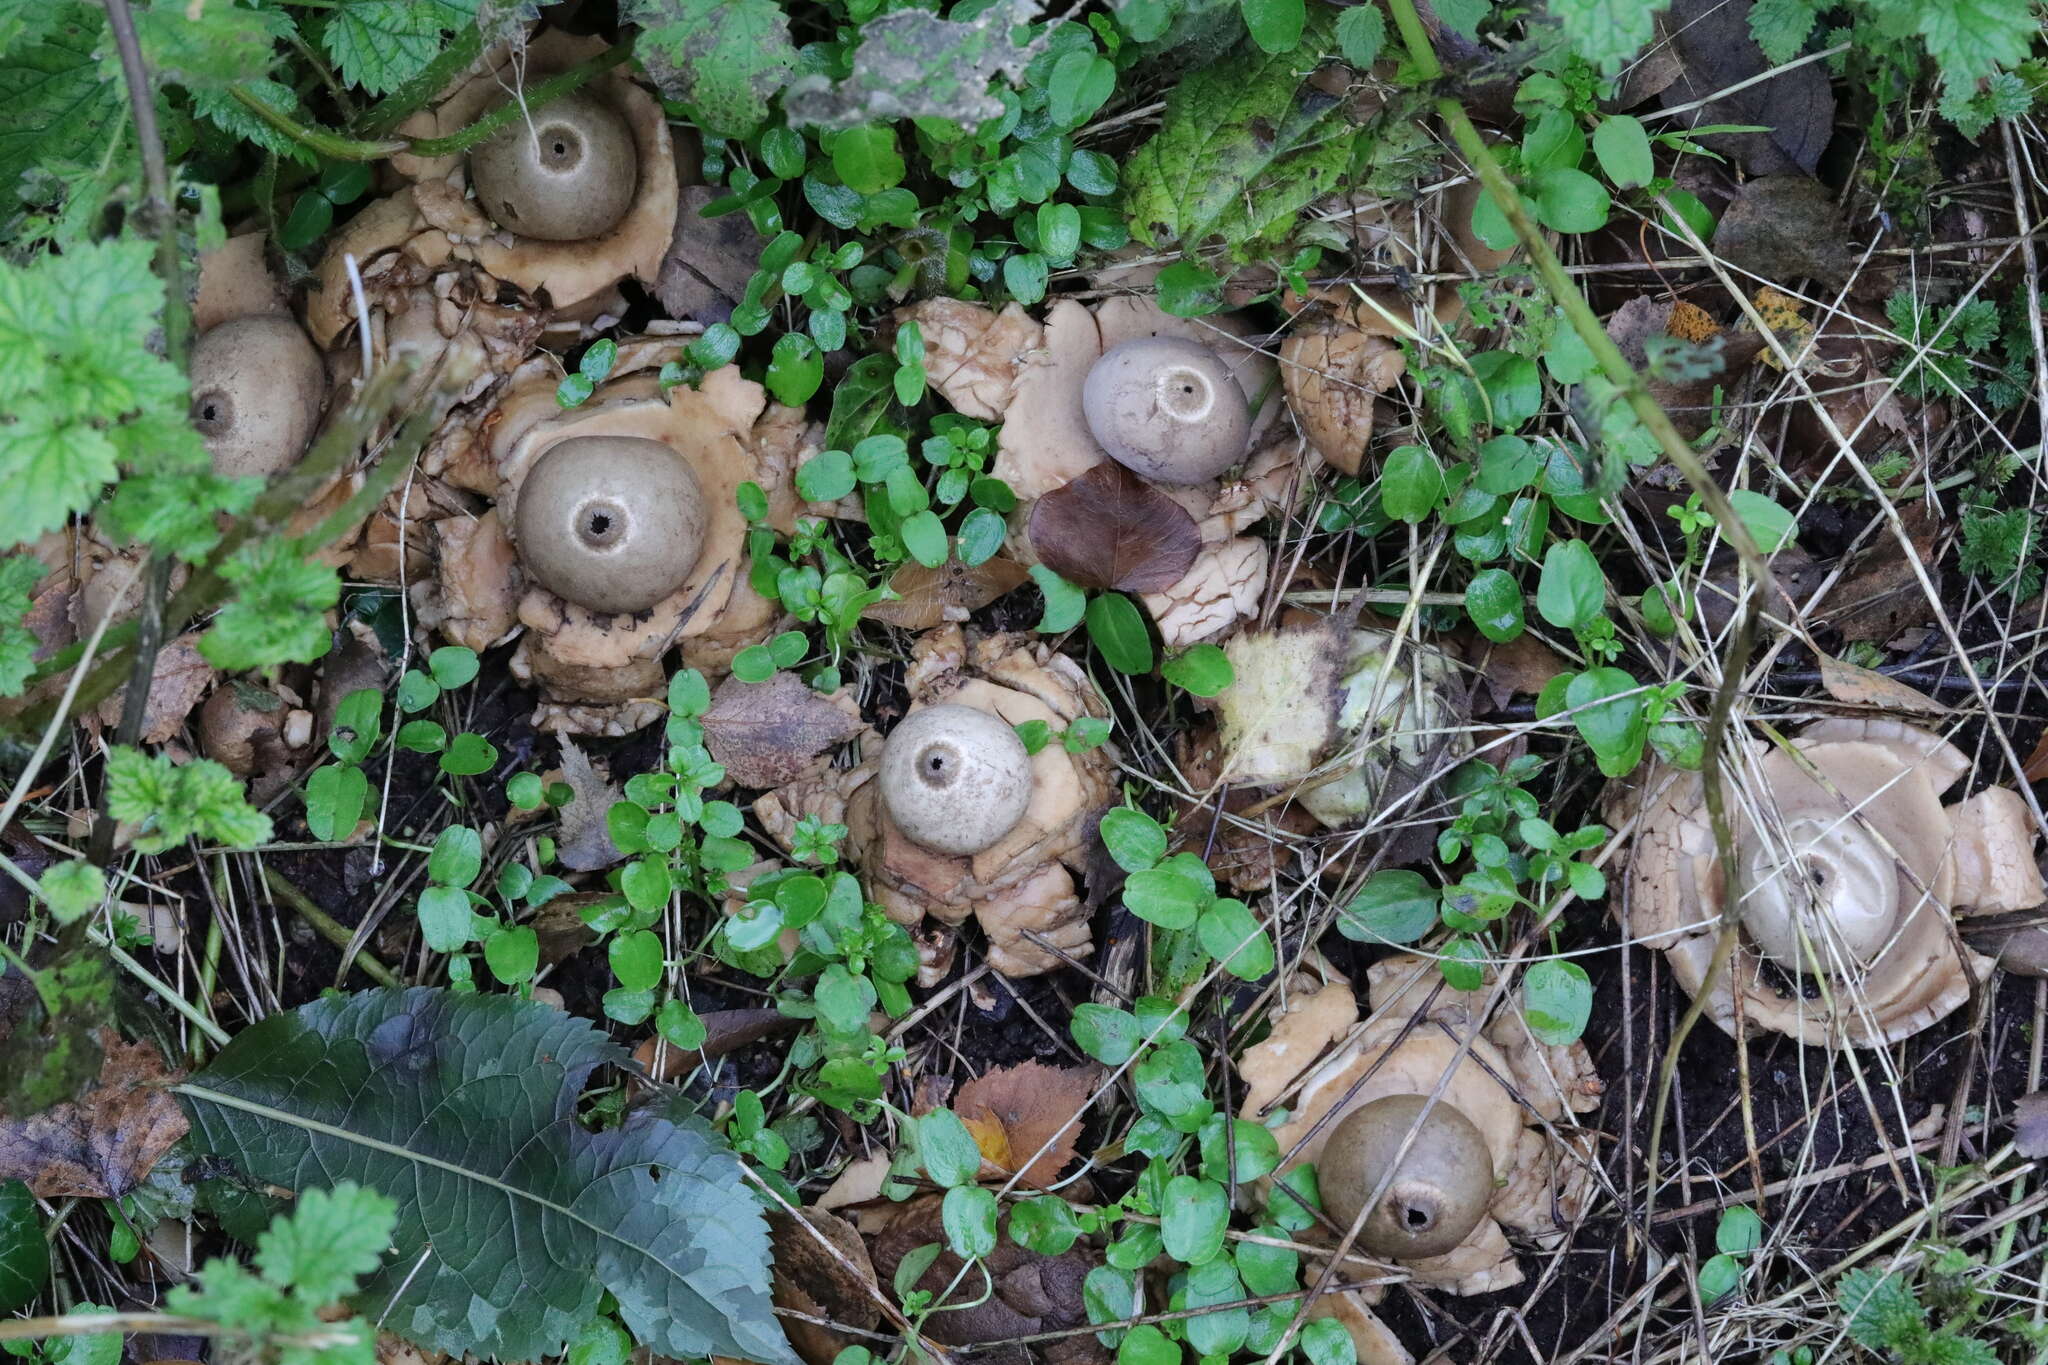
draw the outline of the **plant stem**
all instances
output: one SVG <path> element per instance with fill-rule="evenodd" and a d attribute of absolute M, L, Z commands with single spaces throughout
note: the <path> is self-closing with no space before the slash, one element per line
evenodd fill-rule
<path fill-rule="evenodd" d="M 263 869 L 266 884 L 274 897 L 296 912 L 322 937 L 345 953 L 353 939 L 353 931 L 332 918 L 294 884 L 272 868 Z M 380 986 L 395 987 L 401 984 L 396 976 L 377 958 L 365 951 L 357 953 L 351 961 L 343 964 L 344 972 L 350 964 L 362 971 Z"/>
<path fill-rule="evenodd" d="M 189 354 L 190 312 L 186 297 L 169 169 L 156 114 L 155 101 L 127 0 L 103 0 L 124 77 L 145 174 L 146 192 L 140 217 L 143 228 L 153 228 L 157 236 L 156 268 L 166 291 L 162 318 L 165 358 L 182 373 Z M 175 561 L 169 554 L 154 551 L 147 570 L 130 676 L 115 739 L 117 745 L 135 745 L 144 725 L 155 662 L 163 640 L 163 607 Z M 103 813 L 95 821 L 88 848 L 89 860 L 105 867 L 112 857 L 115 822 Z"/>
<path fill-rule="evenodd" d="M 474 123 L 448 136 L 433 139 L 355 138 L 308 125 L 268 103 L 245 86 L 232 87 L 233 98 L 275 130 L 332 161 L 377 161 L 401 153 L 424 157 L 460 155 L 533 110 L 582 86 L 592 77 L 630 58 L 633 46 L 629 41 L 616 44 L 605 52 L 528 88 L 522 100 L 509 100 Z"/>
<path fill-rule="evenodd" d="M 1654 1206 L 1662 1131 L 1680 1048 L 1701 1014 L 1734 949 L 1742 891 L 1723 791 L 1722 758 L 1736 692 L 1755 644 L 1755 602 L 1761 586 L 1771 581 L 1769 567 L 1727 495 L 1627 361 L 1557 257 L 1458 99 L 1441 97 L 1436 110 L 1483 186 L 1507 219 L 1529 256 L 1545 289 L 1647 430 L 1656 438 L 1666 458 L 1697 491 L 1749 576 L 1737 608 L 1737 624 L 1704 737 L 1703 790 L 1723 882 L 1724 920 L 1707 975 L 1674 1032 L 1661 1065 L 1648 1152 L 1645 1220 Z M 1424 81 L 1436 81 L 1444 75 L 1412 0 L 1389 0 L 1413 67 Z"/>

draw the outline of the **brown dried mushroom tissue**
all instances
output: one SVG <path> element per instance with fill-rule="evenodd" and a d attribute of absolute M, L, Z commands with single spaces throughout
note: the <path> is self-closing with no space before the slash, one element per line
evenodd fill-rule
<path fill-rule="evenodd" d="M 1730 818 L 1743 900 L 1733 911 L 1741 927 L 1732 958 L 1708 994 L 1706 1015 L 1731 1035 L 1744 1026 L 1782 1032 L 1815 1046 L 1889 1045 L 1937 1022 L 1961 1006 L 1992 964 L 1960 940 L 1953 916 L 2035 908 L 2048 898 L 2033 856 L 2034 821 L 2021 796 L 1997 786 L 1945 805 L 1941 798 L 1971 767 L 1962 752 L 1932 732 L 1888 719 L 1828 719 L 1810 725 L 1783 746 L 1758 745 L 1732 769 L 1749 799 L 1731 804 Z M 1722 929 L 1726 887 L 1699 775 L 1655 766 L 1609 803 L 1616 819 L 1634 811 L 1639 822 L 1627 896 L 1613 902 L 1631 939 L 1661 950 L 1686 991 L 1698 994 Z"/>

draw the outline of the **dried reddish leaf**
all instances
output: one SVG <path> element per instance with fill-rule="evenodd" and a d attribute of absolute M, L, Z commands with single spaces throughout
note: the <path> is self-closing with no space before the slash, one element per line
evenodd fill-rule
<path fill-rule="evenodd" d="M 1030 544 L 1043 562 L 1066 580 L 1081 587 L 1157 593 L 1180 580 L 1193 564 L 1201 548 L 1201 534 L 1192 516 L 1176 502 L 1113 460 L 1104 459 L 1079 477 L 1045 494 L 1033 509 L 1029 524 Z"/>
<path fill-rule="evenodd" d="M 874 1328 L 880 1320 L 880 1291 L 866 1246 L 856 1228 L 834 1214 L 813 1207 L 771 1214 L 769 1219 L 774 1262 L 773 1299 L 776 1306 L 861 1330 Z M 808 1365 L 829 1365 L 843 1349 L 857 1341 L 823 1325 L 789 1317 L 783 1325 L 793 1348 Z"/>
<path fill-rule="evenodd" d="M 953 1107 L 983 1146 L 984 1154 L 1007 1170 L 1016 1170 L 1014 1162 L 1027 1162 L 1021 1173 L 1025 1183 L 1043 1186 L 1052 1182 L 1072 1159 L 1081 1131 L 1079 1116 L 1093 1091 L 1096 1076 L 1092 1069 L 1061 1069 L 1033 1061 L 989 1071 L 962 1086 Z M 1000 1142 L 988 1125 L 999 1125 Z"/>
<path fill-rule="evenodd" d="M 958 621 L 1029 580 L 1027 570 L 1012 560 L 999 556 L 970 567 L 953 557 L 937 569 L 913 562 L 903 565 L 888 582 L 898 598 L 871 605 L 863 615 L 906 630 L 921 631 L 949 621 Z"/>
<path fill-rule="evenodd" d="M 777 672 L 765 681 L 751 684 L 732 677 L 719 686 L 710 709 L 702 717 L 705 745 L 733 781 L 744 787 L 764 789 L 780 786 L 808 773 L 820 754 L 860 731 L 864 725 L 857 712 L 816 693 L 791 672 Z"/>
<path fill-rule="evenodd" d="M 2022 767 L 2022 775 L 2027 782 L 2040 782 L 2048 779 L 2048 732 L 2044 732 Z"/>
<path fill-rule="evenodd" d="M 125 1043 L 110 1031 L 103 1031 L 104 1059 L 97 1083 L 78 1098 L 21 1119 L 0 1119 L 0 1179 L 22 1179 L 39 1198 L 118 1198 L 140 1185 L 160 1158 L 187 1133 L 188 1121 L 167 1088 L 183 1074 L 168 1072 L 153 1045 Z"/>

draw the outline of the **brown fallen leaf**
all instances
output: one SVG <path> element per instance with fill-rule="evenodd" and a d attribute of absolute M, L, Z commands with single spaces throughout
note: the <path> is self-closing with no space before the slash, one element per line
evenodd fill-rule
<path fill-rule="evenodd" d="M 1492 643 L 1474 635 L 1467 655 L 1478 668 L 1480 678 L 1492 696 L 1496 707 L 1504 706 L 1515 694 L 1538 695 L 1551 680 L 1570 669 L 1569 662 L 1532 633 L 1525 632 L 1507 643 Z"/>
<path fill-rule="evenodd" d="M 707 1035 L 701 1048 L 685 1049 L 664 1043 L 658 1035 L 645 1040 L 635 1049 L 634 1060 L 660 1081 L 679 1082 L 705 1058 L 713 1058 L 781 1033 L 798 1031 L 804 1022 L 773 1009 L 739 1009 L 710 1012 L 699 1016 Z"/>
<path fill-rule="evenodd" d="M 780 786 L 808 773 L 823 753 L 865 728 L 856 707 L 818 694 L 793 673 L 779 671 L 763 682 L 747 683 L 733 676 L 720 685 L 702 721 L 705 743 L 713 758 L 725 767 L 728 777 L 742 787 L 765 789 Z"/>
<path fill-rule="evenodd" d="M 1676 116 L 1683 127 L 1739 125 L 1764 128 L 1762 132 L 1705 134 L 1700 141 L 1713 150 L 1731 158 L 1747 175 L 1760 176 L 1795 170 L 1813 172 L 1833 132 L 1835 102 L 1827 71 L 1812 62 L 1757 80 L 1774 67 L 1750 34 L 1750 0 L 1675 0 L 1661 25 L 1679 62 L 1675 78 L 1658 93 L 1665 108 L 1699 105 Z"/>
<path fill-rule="evenodd" d="M 625 858 L 610 836 L 608 818 L 612 805 L 623 798 L 623 789 L 611 779 L 608 769 L 593 763 L 568 736 L 559 741 L 560 758 L 559 779 L 572 789 L 574 796 L 561 811 L 557 854 L 564 865 L 576 871 L 591 871 L 611 867 Z"/>
<path fill-rule="evenodd" d="M 1201 534 L 1192 516 L 1175 501 L 1115 461 L 1104 459 L 1080 476 L 1042 496 L 1033 508 L 1029 523 L 1031 546 L 1044 563 L 1068 582 L 1088 588 L 1157 593 L 1179 581 L 1193 565 L 1201 549 Z"/>
<path fill-rule="evenodd" d="M 164 646 L 156 659 L 148 691 L 141 740 L 149 744 L 161 744 L 175 736 L 193 710 L 206 695 L 217 673 L 198 651 L 199 632 L 184 634 Z M 118 725 L 126 696 L 125 687 L 102 702 L 96 714 L 100 722 L 108 727 Z"/>
<path fill-rule="evenodd" d="M 1007 557 L 997 556 L 972 567 L 953 557 L 936 569 L 912 561 L 900 567 L 890 579 L 889 586 L 898 597 L 869 606 L 862 615 L 906 630 L 921 631 L 949 621 L 958 621 L 1029 580 L 1026 568 Z"/>
<path fill-rule="evenodd" d="M 677 219 L 671 246 L 662 262 L 654 285 L 654 293 L 671 318 L 710 324 L 729 320 L 734 307 L 740 302 L 765 244 L 746 213 L 730 213 L 706 219 L 701 210 L 724 191 L 713 186 L 687 185 L 679 190 Z"/>
<path fill-rule="evenodd" d="M 1937 590 L 1942 583 L 1941 546 L 1944 528 L 1940 519 L 1916 503 L 1900 513 L 1912 551 L 1911 559 L 1891 534 L 1879 534 L 1855 559 L 1850 570 L 1821 603 L 1813 624 L 1832 626 L 1847 641 L 1890 641 L 1903 630 L 1929 621 L 1933 612 L 1917 571 L 1922 567 Z"/>
<path fill-rule="evenodd" d="M 1743 270 L 1772 281 L 1787 282 L 1808 276 L 1834 286 L 1845 282 L 1855 267 L 1858 253 L 1851 231 L 1830 190 L 1803 173 L 1768 175 L 1745 183 L 1721 217 L 1711 241 L 1715 252 Z"/>
<path fill-rule="evenodd" d="M 988 1071 L 962 1086 L 952 1107 L 973 1132 L 985 1158 L 1007 1174 L 1021 1169 L 1023 1182 L 1043 1187 L 1050 1184 L 1073 1158 L 1082 1127 L 1078 1117 L 1093 1091 L 1097 1075 L 1091 1068 L 1061 1069 L 1033 1061 Z"/>
<path fill-rule="evenodd" d="M 775 1307 L 826 1319 L 860 1331 L 872 1329 L 880 1322 L 879 1289 L 867 1248 L 855 1227 L 834 1214 L 814 1208 L 771 1213 L 769 1221 L 773 1261 L 772 1296 Z M 830 1365 L 839 1352 L 859 1340 L 817 1323 L 788 1316 L 782 1322 L 790 1344 L 807 1365 Z"/>
<path fill-rule="evenodd" d="M 1823 687 L 1836 701 L 1885 710 L 1931 715 L 1947 715 L 1952 708 L 1906 684 L 1876 671 L 1823 654 L 1819 658 Z"/>
<path fill-rule="evenodd" d="M 101 1031 L 104 1059 L 97 1083 L 73 1100 L 21 1119 L 0 1119 L 0 1179 L 21 1179 L 40 1198 L 117 1198 L 140 1186 L 160 1158 L 187 1133 L 188 1121 L 167 1088 L 183 1075 L 166 1070 L 156 1048 L 146 1043 L 126 1043 L 110 1030 Z"/>
<path fill-rule="evenodd" d="M 2036 1091 L 2021 1097 L 2015 1105 L 2015 1147 L 2021 1156 L 2031 1159 L 2048 1156 L 2048 1092 Z"/>

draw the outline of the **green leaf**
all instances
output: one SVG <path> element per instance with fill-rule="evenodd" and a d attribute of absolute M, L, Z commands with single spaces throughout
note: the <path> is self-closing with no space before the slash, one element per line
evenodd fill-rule
<path fill-rule="evenodd" d="M 1217 900 L 1201 913 L 1197 926 L 1198 937 L 1204 949 L 1223 964 L 1225 971 L 1244 980 L 1257 981 L 1275 969 L 1275 955 L 1271 937 L 1248 907 L 1238 900 L 1225 898 Z"/>
<path fill-rule="evenodd" d="M 307 778 L 305 809 L 309 830 L 316 839 L 333 842 L 346 839 L 354 832 L 370 799 L 370 784 L 361 769 L 351 764 L 324 764 Z"/>
<path fill-rule="evenodd" d="M 1126 674 L 1139 675 L 1150 672 L 1154 664 L 1154 652 L 1150 634 L 1143 615 L 1137 605 L 1125 594 L 1105 591 L 1089 601 L 1085 613 L 1089 637 L 1111 667 Z"/>
<path fill-rule="evenodd" d="M 1740 1284 L 1742 1269 L 1740 1262 L 1726 1253 L 1713 1256 L 1701 1265 L 1697 1276 L 1701 1301 L 1710 1304 L 1732 1293 Z"/>
<path fill-rule="evenodd" d="M 900 184 L 907 172 L 894 130 L 885 125 L 872 124 L 846 130 L 831 141 L 831 152 L 834 169 L 845 184 L 860 193 L 872 195 Z"/>
<path fill-rule="evenodd" d="M 1584 540 L 1574 540 L 1555 542 L 1546 553 L 1539 581 L 1536 601 L 1539 612 L 1548 623 L 1561 629 L 1578 629 L 1600 617 L 1605 607 L 1607 583 L 1596 556 Z"/>
<path fill-rule="evenodd" d="M 1335 32 L 1340 54 L 1347 64 L 1361 71 L 1368 70 L 1377 62 L 1386 40 L 1386 22 L 1376 5 L 1361 4 L 1345 8 L 1338 15 Z"/>
<path fill-rule="evenodd" d="M 291 539 L 267 538 L 245 547 L 221 567 L 222 576 L 239 589 L 236 596 L 216 617 L 198 647 L 207 661 L 226 671 L 240 672 L 286 662 L 310 663 L 326 655 L 332 638 L 323 614 L 340 601 L 340 578 L 334 569 L 307 557 Z"/>
<path fill-rule="evenodd" d="M 1745 1205 L 1737 1205 L 1724 1210 L 1716 1225 L 1716 1245 L 1718 1251 L 1733 1256 L 1745 1256 L 1754 1252 L 1762 1245 L 1764 1234 L 1763 1220 L 1753 1209 Z"/>
<path fill-rule="evenodd" d="M 1823 4 L 1822 0 L 1755 0 L 1748 14 L 1750 33 L 1768 60 L 1774 65 L 1787 63 L 1799 55 L 1813 29 Z"/>
<path fill-rule="evenodd" d="M 1466 589 L 1465 604 L 1468 615 L 1483 636 L 1496 643 L 1506 643 L 1518 638 L 1525 628 L 1524 606 L 1520 585 L 1511 573 L 1494 567 L 1476 573 Z"/>
<path fill-rule="evenodd" d="M 917 562 L 929 568 L 937 568 L 946 562 L 949 552 L 949 543 L 943 524 L 935 512 L 925 508 L 905 518 L 899 529 L 904 548 Z"/>
<path fill-rule="evenodd" d="M 1112 808 L 1104 814 L 1099 825 L 1099 834 L 1112 859 L 1128 873 L 1137 873 L 1154 867 L 1165 855 L 1168 845 L 1167 833 L 1159 823 L 1144 812 L 1128 806 Z"/>
<path fill-rule="evenodd" d="M 660 982 L 664 966 L 664 953 L 660 937 L 647 930 L 637 930 L 614 937 L 608 947 L 608 960 L 614 976 L 622 987 L 629 991 L 650 991 Z"/>
<path fill-rule="evenodd" d="M 423 891 L 419 897 L 417 912 L 423 939 L 430 950 L 443 953 L 458 953 L 471 941 L 476 920 L 468 895 L 458 887 L 434 886 Z"/>
<path fill-rule="evenodd" d="M 1901 1350 L 1921 1339 L 1927 1328 L 1927 1312 L 1899 1273 L 1858 1268 L 1845 1272 L 1837 1283 L 1835 1301 L 1845 1316 L 1848 1335 L 1860 1344 L 1874 1350 Z"/>
<path fill-rule="evenodd" d="M 10 210 L 25 197 L 24 175 L 35 169 L 65 170 L 95 165 L 111 154 L 111 143 L 129 118 L 121 83 L 105 79 L 96 54 L 106 29 L 100 7 L 75 3 L 36 5 L 36 27 L 0 58 L 0 106 L 9 112 L 0 133 L 0 205 Z M 132 244 L 147 254 L 148 244 L 137 238 Z"/>
<path fill-rule="evenodd" d="M 1432 452 L 1422 446 L 1404 445 L 1389 453 L 1383 466 L 1380 483 L 1382 508 L 1390 518 L 1417 525 L 1429 517 L 1446 493 L 1443 469 Z"/>
<path fill-rule="evenodd" d="M 480 664 L 474 651 L 462 646 L 442 646 L 433 650 L 428 659 L 428 668 L 435 681 L 442 689 L 454 689 L 466 685 L 478 675 Z"/>
<path fill-rule="evenodd" d="M 1161 674 L 1166 680 L 1196 696 L 1214 697 L 1234 682 L 1234 670 L 1222 648 L 1212 644 L 1197 644 L 1167 659 L 1161 667 Z"/>
<path fill-rule="evenodd" d="M 1624 777 L 1639 764 L 1648 733 L 1644 696 L 1639 683 L 1628 672 L 1612 667 L 1595 667 L 1572 678 L 1563 695 L 1576 729 L 1593 749 L 1600 772 L 1610 777 Z"/>
<path fill-rule="evenodd" d="M 281 1289 L 288 1287 L 310 1305 L 332 1305 L 356 1289 L 358 1281 L 376 1270 L 396 1222 L 396 1202 L 378 1192 L 344 1180 L 330 1189 L 309 1188 L 295 1200 L 290 1213 L 275 1218 L 258 1240 L 254 1261 L 264 1280 Z"/>
<path fill-rule="evenodd" d="M 1303 1324 L 1300 1335 L 1301 1348 L 1311 1365 L 1356 1365 L 1358 1357 L 1354 1340 L 1341 1322 L 1335 1318 L 1321 1318 Z"/>
<path fill-rule="evenodd" d="M 1966 90 L 2001 67 L 2012 67 L 2026 61 L 2040 25 L 2028 0 L 1930 0 L 1912 7 L 1917 13 L 1917 29 L 1942 72 L 1944 83 L 1952 90 Z"/>
<path fill-rule="evenodd" d="M 627 0 L 620 17 L 641 27 L 634 53 L 663 94 L 689 105 L 706 131 L 715 136 L 745 137 L 767 117 L 770 101 L 788 81 L 797 63 L 786 11 L 776 0 Z"/>
<path fill-rule="evenodd" d="M 1215 1181 L 1177 1174 L 1167 1182 L 1160 1207 L 1160 1232 L 1164 1247 L 1169 1255 L 1191 1266 L 1199 1266 L 1221 1253 L 1229 1220 L 1229 1208 L 1224 1185 Z"/>
<path fill-rule="evenodd" d="M 50 1260 L 34 1198 L 22 1180 L 12 1179 L 0 1183 L 0 1313 L 13 1314 L 37 1298 L 49 1276 Z"/>
<path fill-rule="evenodd" d="M 1180 1365 L 1182 1354 L 1181 1346 L 1169 1338 L 1156 1326 L 1146 1323 L 1129 1330 L 1117 1347 L 1117 1365 Z M 1127 1297 L 1116 1309 L 1117 1316 L 1128 1317 L 1132 1308 Z"/>
<path fill-rule="evenodd" d="M 955 8 L 955 19 L 918 8 L 903 8 L 875 16 L 876 5 L 853 11 L 866 19 L 849 63 L 850 75 L 836 82 L 813 70 L 793 82 L 783 102 L 792 125 L 844 128 L 863 123 L 907 118 L 948 120 L 968 129 L 1005 112 L 997 90 L 1016 83 L 1036 49 L 1018 44 L 1015 28 L 1022 16 L 1011 3 Z"/>
<path fill-rule="evenodd" d="M 251 848 L 272 838 L 271 820 L 248 804 L 241 782 L 220 763 L 201 759 L 177 766 L 166 754 L 145 755 L 133 748 L 117 747 L 107 752 L 105 806 L 111 817 L 137 827 L 133 848 L 142 853 L 160 853 L 192 837 L 237 848 Z"/>
<path fill-rule="evenodd" d="M 1728 498 L 1761 552 L 1768 555 L 1791 543 L 1797 533 L 1797 524 L 1792 514 L 1766 495 L 1743 489 L 1729 491 Z"/>
<path fill-rule="evenodd" d="M 786 333 L 775 342 L 765 377 L 766 385 L 779 403 L 800 408 L 814 395 L 822 382 L 824 371 L 823 354 L 809 337 L 799 333 Z"/>
<path fill-rule="evenodd" d="M 1023 1199 L 1012 1205 L 1007 1224 L 1008 1234 L 1017 1244 L 1044 1256 L 1061 1256 L 1077 1241 L 1082 1230 L 1073 1208 L 1064 1198 L 1049 1195 Z"/>
<path fill-rule="evenodd" d="M 98 908 L 105 896 L 105 877 L 97 866 L 79 859 L 73 859 L 51 864 L 37 882 L 37 895 L 49 908 L 52 916 L 59 925 L 68 924 Z"/>
<path fill-rule="evenodd" d="M 1130 874 L 1123 888 L 1123 903 L 1138 917 L 1163 929 L 1180 930 L 1194 927 L 1199 913 L 1213 898 L 1213 890 L 1206 888 L 1174 865 L 1147 868 Z"/>
<path fill-rule="evenodd" d="M 1664 0 L 1554 0 L 1549 11 L 1559 22 L 1573 51 L 1607 75 L 1612 75 L 1653 37 L 1655 16 L 1665 8 Z"/>
<path fill-rule="evenodd" d="M 1543 225 L 1561 233 L 1589 233 L 1606 225 L 1611 205 L 1610 193 L 1598 180 L 1582 171 L 1570 168 L 1555 168 L 1536 174 L 1530 186 L 1535 214 Z"/>
<path fill-rule="evenodd" d="M 942 1224 L 951 1250 L 964 1260 L 987 1256 L 996 1249 L 998 1205 L 993 1191 L 974 1185 L 961 1185 L 947 1190 L 941 1205 Z"/>
<path fill-rule="evenodd" d="M 938 1108 L 918 1120 L 917 1137 L 918 1151 L 926 1171 L 937 1184 L 947 1188 L 971 1184 L 978 1178 L 982 1163 L 982 1154 L 974 1138 L 960 1118 L 949 1109 Z"/>
<path fill-rule="evenodd" d="M 795 481 L 797 492 L 809 502 L 834 502 L 852 492 L 857 485 L 853 457 L 845 451 L 829 450 L 808 458 L 796 472 Z"/>
<path fill-rule="evenodd" d="M 1069 1028 L 1077 1045 L 1091 1058 L 1106 1065 L 1120 1066 L 1134 1055 L 1146 1036 L 1136 1017 L 1129 1012 L 1113 1006 L 1085 1002 L 1075 1007 Z"/>
<path fill-rule="evenodd" d="M 1655 164 L 1647 132 L 1638 120 L 1626 115 L 1611 115 L 1602 119 L 1595 129 L 1592 141 L 1594 152 L 1603 172 L 1617 188 L 1633 188 L 1648 184 L 1655 177 Z"/>
<path fill-rule="evenodd" d="M 443 829 L 437 836 L 428 860 L 428 877 L 436 883 L 461 889 L 469 887 L 481 873 L 483 850 L 479 831 L 466 826 L 452 825 Z"/>
<path fill-rule="evenodd" d="M 1268 54 L 1290 53 L 1300 44 L 1307 19 L 1305 0 L 1239 0 L 1247 28 L 1255 44 Z"/>
<path fill-rule="evenodd" d="M 485 960 L 494 977 L 502 984 L 515 985 L 531 980 L 539 966 L 539 946 L 537 932 L 529 925 L 505 926 L 488 935 L 483 943 Z"/>
<path fill-rule="evenodd" d="M 588 1131 L 577 1118 L 577 1100 L 598 1065 L 624 1065 L 627 1053 L 582 1021 L 530 1001 L 418 988 L 366 991 L 272 1016 L 245 1030 L 177 1093 L 189 1113 L 195 1150 L 234 1161 L 249 1178 L 305 1193 L 347 1180 L 405 1192 L 390 1247 L 356 1299 L 415 1344 L 506 1360 L 560 1355 L 609 1290 L 630 1330 L 658 1353 L 677 1356 L 732 1355 L 773 1365 L 795 1365 L 768 1298 L 769 1248 L 759 1206 L 748 1193 L 737 1163 L 702 1126 L 638 1108 L 616 1129 Z"/>
<path fill-rule="evenodd" d="M 1030 566 L 1029 573 L 1044 598 L 1044 609 L 1040 620 L 1034 628 L 1040 634 L 1053 634 L 1068 630 L 1081 621 L 1087 606 L 1087 599 L 1084 590 L 1063 580 L 1052 570 L 1041 564 Z"/>
<path fill-rule="evenodd" d="M 1057 127 L 1070 131 L 1087 122 L 1115 91 L 1115 67 L 1106 59 L 1091 50 L 1077 49 L 1064 53 L 1054 64 L 1047 81 L 1048 113 Z"/>
<path fill-rule="evenodd" d="M 1589 1018 L 1593 1001 L 1593 987 L 1587 973 L 1576 964 L 1555 959 L 1548 959 L 1532 965 L 1523 980 L 1524 1011 L 1530 1033 L 1546 1045 L 1565 1046 L 1581 1038 Z"/>
<path fill-rule="evenodd" d="M 1435 927 L 1439 916 L 1440 891 L 1419 873 L 1404 869 L 1384 869 L 1374 874 L 1341 914 L 1337 925 L 1343 936 L 1359 941 L 1401 945 L 1418 941 Z"/>
<path fill-rule="evenodd" d="M 387 93 L 423 70 L 445 47 L 444 34 L 474 20 L 475 0 L 453 3 L 449 0 L 340 0 L 324 26 L 324 45 L 345 79 L 375 94 Z"/>
<path fill-rule="evenodd" d="M 1147 245 L 1195 247 L 1218 236 L 1239 252 L 1284 237 L 1305 205 L 1336 187 L 1349 165 L 1354 133 L 1343 117 L 1344 101 L 1309 82 L 1314 64 L 1298 60 L 1293 52 L 1274 54 L 1251 49 L 1184 76 L 1169 95 L 1159 132 L 1138 149 L 1126 166 L 1125 203 L 1133 233 Z M 1302 34 L 1302 46 L 1322 51 L 1331 44 L 1329 15 L 1320 6 Z"/>
<path fill-rule="evenodd" d="M 438 761 L 442 771 L 452 775 L 478 775 L 489 771 L 498 762 L 498 750 L 480 735 L 470 732 L 463 732 L 456 735 Z"/>

